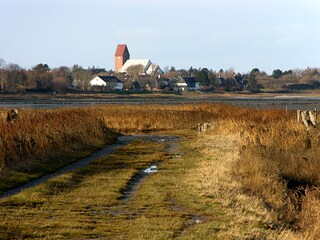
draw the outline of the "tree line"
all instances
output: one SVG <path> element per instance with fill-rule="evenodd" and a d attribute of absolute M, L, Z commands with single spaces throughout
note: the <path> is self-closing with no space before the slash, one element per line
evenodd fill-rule
<path fill-rule="evenodd" d="M 132 83 L 140 78 L 152 78 L 161 81 L 179 78 L 192 77 L 196 78 L 200 85 L 200 90 L 205 91 L 257 91 L 266 90 L 303 89 L 320 88 L 320 68 L 295 69 L 283 71 L 279 69 L 275 69 L 270 76 L 256 67 L 247 73 L 236 73 L 233 68 L 225 70 L 214 71 L 207 68 L 193 68 L 176 70 L 173 66 L 164 68 L 164 74 L 153 76 L 142 76 L 132 69 L 126 74 L 116 74 L 111 70 L 107 72 L 104 68 L 92 67 L 84 68 L 78 65 L 70 67 L 63 66 L 51 69 L 47 64 L 41 63 L 36 65 L 30 69 L 25 69 L 17 64 L 6 64 L 4 60 L 0 58 L 0 92 L 11 92 L 40 91 L 57 92 L 61 93 L 69 91 L 90 91 L 91 87 L 89 83 L 91 79 L 98 75 L 112 75 L 116 76 L 125 83 L 126 88 L 130 90 Z"/>
<path fill-rule="evenodd" d="M 58 92 L 65 92 L 72 89 L 84 90 L 88 90 L 89 82 L 94 76 L 100 73 L 106 73 L 105 69 L 98 68 L 94 67 L 86 69 L 78 65 L 75 65 L 71 68 L 64 66 L 52 69 L 46 64 L 40 63 L 30 69 L 24 69 L 17 64 L 6 64 L 4 60 L 0 58 L 0 92 L 22 92 L 26 90 L 34 90 Z"/>

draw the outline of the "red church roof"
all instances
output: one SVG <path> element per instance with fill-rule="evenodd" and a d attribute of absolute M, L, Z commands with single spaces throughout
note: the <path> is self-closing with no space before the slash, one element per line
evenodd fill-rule
<path fill-rule="evenodd" d="M 124 56 L 125 52 L 128 52 L 127 45 L 125 44 L 118 44 L 116 51 L 115 56 Z"/>

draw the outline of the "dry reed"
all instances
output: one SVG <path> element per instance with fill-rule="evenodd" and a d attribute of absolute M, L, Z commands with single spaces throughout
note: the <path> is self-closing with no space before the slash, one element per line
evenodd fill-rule
<path fill-rule="evenodd" d="M 9 123 L 0 123 L 0 165 L 2 169 L 10 167 L 29 168 L 40 161 L 64 152 L 77 150 L 85 146 L 91 146 L 103 142 L 107 128 L 120 132 L 127 132 L 184 129 L 190 129 L 200 122 L 215 122 L 215 132 L 220 134 L 237 133 L 242 139 L 241 155 L 235 166 L 234 177 L 241 185 L 244 193 L 261 197 L 268 209 L 276 215 L 281 227 L 303 228 L 304 236 L 311 236 L 318 235 L 319 230 L 318 217 L 319 211 L 317 206 L 320 201 L 316 190 L 310 191 L 319 187 L 320 174 L 318 170 L 320 166 L 318 159 L 320 141 L 318 128 L 307 133 L 301 124 L 297 123 L 295 113 L 278 110 L 257 110 L 241 108 L 219 104 L 204 104 L 158 105 L 113 105 L 101 106 L 88 109 L 32 110 L 22 110 L 17 122 Z M 307 218 L 310 212 L 314 213 L 311 218 Z"/>
<path fill-rule="evenodd" d="M 301 229 L 302 235 L 309 239 L 315 239 L 320 236 L 320 226 L 318 221 L 320 196 L 318 189 L 320 182 L 320 163 L 318 159 L 320 152 L 320 140 L 319 131 L 317 128 L 307 132 L 301 124 L 297 122 L 295 112 L 289 112 L 287 116 L 285 111 L 275 110 L 263 110 L 241 109 L 228 106 L 226 109 L 226 113 L 218 116 L 216 133 L 237 133 L 241 136 L 242 144 L 240 153 L 240 157 L 234 168 L 234 179 L 241 183 L 241 187 L 244 193 L 260 197 L 269 211 L 275 214 L 277 219 L 279 228 L 284 228 Z"/>
<path fill-rule="evenodd" d="M 19 118 L 16 121 L 8 123 L 4 121 L 0 122 L 0 165 L 2 172 L 6 169 L 22 169 L 27 170 L 44 161 L 59 156 L 64 153 L 79 150 L 89 146 L 96 146 L 104 143 L 110 133 L 99 119 L 99 116 L 91 110 L 62 109 L 60 110 L 20 110 Z"/>
<path fill-rule="evenodd" d="M 187 105 L 175 105 L 171 106 L 159 105 L 141 105 L 137 106 L 129 105 L 110 105 L 81 109 L 36 110 L 28 109 L 21 109 L 17 121 L 8 123 L 2 119 L 0 123 L 0 172 L 9 169 L 15 169 L 26 170 L 34 168 L 34 166 L 46 161 L 50 158 L 54 158 L 67 152 L 77 151 L 86 147 L 96 146 L 105 143 L 106 137 L 112 137 L 111 132 L 106 129 L 111 129 L 117 132 L 130 132 L 158 130 L 167 130 L 189 128 L 202 121 L 212 121 L 216 116 L 217 106 L 208 108 L 206 104 L 200 105 L 191 104 Z"/>

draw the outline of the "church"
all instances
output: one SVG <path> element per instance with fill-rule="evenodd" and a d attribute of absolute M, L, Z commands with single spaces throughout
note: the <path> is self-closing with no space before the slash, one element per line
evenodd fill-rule
<path fill-rule="evenodd" d="M 148 59 L 130 59 L 130 55 L 126 44 L 118 44 L 115 54 L 115 73 L 127 73 L 127 71 L 130 67 L 135 66 L 141 66 L 141 70 L 140 75 L 154 75 L 163 74 L 163 72 L 159 66 L 160 65 L 154 64 Z"/>

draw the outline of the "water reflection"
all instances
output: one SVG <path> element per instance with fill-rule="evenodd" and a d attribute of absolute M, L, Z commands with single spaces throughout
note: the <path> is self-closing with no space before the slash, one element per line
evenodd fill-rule
<path fill-rule="evenodd" d="M 140 105 L 147 104 L 162 104 L 166 105 L 175 104 L 198 103 L 224 103 L 239 106 L 250 107 L 260 109 L 286 109 L 291 110 L 320 108 L 320 97 L 301 97 L 280 95 L 282 96 L 266 97 L 232 97 L 228 98 L 220 97 L 190 97 L 182 98 L 184 97 L 156 98 L 143 98 L 141 97 L 137 98 L 133 97 L 109 99 L 103 99 L 65 100 L 22 100 L 10 100 L 0 101 L 0 108 L 26 108 L 43 109 L 66 108 L 64 107 L 73 108 L 86 107 L 107 104 L 136 104 Z"/>

